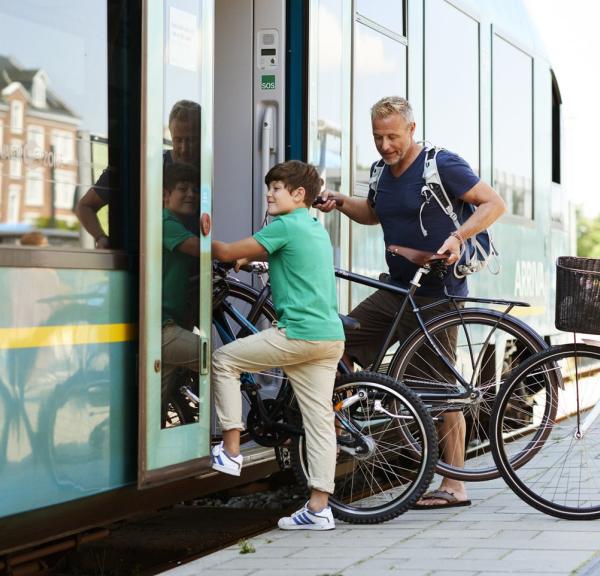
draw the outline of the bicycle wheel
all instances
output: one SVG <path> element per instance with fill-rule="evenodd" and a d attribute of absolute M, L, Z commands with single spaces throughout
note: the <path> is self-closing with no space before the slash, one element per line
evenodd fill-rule
<path fill-rule="evenodd" d="M 537 333 L 520 321 L 492 310 L 467 309 L 460 312 L 454 312 L 434 318 L 425 325 L 430 337 L 467 382 L 473 386 L 473 397 L 452 403 L 444 400 L 426 400 L 425 403 L 442 422 L 437 427 L 441 458 L 437 466 L 437 473 L 450 478 L 466 481 L 481 481 L 500 477 L 489 453 L 489 421 L 496 394 L 512 368 L 547 346 Z M 395 353 L 390 363 L 388 374 L 403 383 L 423 397 L 433 393 L 452 393 L 458 390 L 455 377 L 443 363 L 424 333 L 420 330 L 413 333 Z M 455 447 L 465 430 L 465 467 L 460 466 L 461 456 Z"/>
<path fill-rule="evenodd" d="M 336 517 L 351 523 L 379 523 L 392 519 L 410 508 L 426 490 L 431 481 L 437 458 L 437 438 L 431 417 L 418 397 L 410 390 L 387 376 L 371 372 L 358 372 L 341 377 L 335 384 L 333 401 L 336 408 L 336 428 L 338 435 L 338 451 L 334 492 L 330 499 L 330 505 Z M 300 482 L 307 483 L 309 477 L 304 436 L 294 436 L 290 447 L 292 468 Z M 346 407 L 338 408 L 341 401 L 345 401 Z"/>
<path fill-rule="evenodd" d="M 551 348 L 533 357 L 516 369 L 499 392 L 491 423 L 493 456 L 501 475 L 514 492 L 527 503 L 544 513 L 564 519 L 590 520 L 600 518 L 600 391 L 600 348 L 593 346 L 568 344 Z M 514 407 L 524 405 L 533 401 L 534 419 L 518 432 L 513 431 L 514 421 L 522 416 Z M 523 395 L 532 382 L 541 382 L 545 385 L 531 398 Z M 514 465 L 514 454 L 529 451 L 527 461 L 519 466 Z"/>
<path fill-rule="evenodd" d="M 175 377 L 175 384 L 167 396 L 166 404 L 163 408 L 162 423 L 162 428 L 172 428 L 176 426 L 181 426 L 198 421 L 199 413 L 199 407 L 197 402 L 186 396 L 184 388 L 189 388 L 192 393 L 196 396 L 198 395 L 198 380 L 190 370 L 180 370 Z"/>
<path fill-rule="evenodd" d="M 272 327 L 277 318 L 270 300 L 266 300 L 257 307 L 256 304 L 260 296 L 259 291 L 238 281 L 227 278 L 225 281 L 224 296 L 213 310 L 213 327 L 212 334 L 213 348 L 216 349 L 230 341 L 232 335 L 237 339 L 268 328 Z M 283 384 L 287 379 L 283 371 L 279 368 L 262 371 L 249 376 L 251 382 L 259 386 L 261 397 L 265 400 L 277 398 Z M 272 445 L 271 440 L 262 429 L 258 427 L 254 430 L 251 423 L 255 421 L 250 417 L 250 427 L 241 437 L 242 444 L 252 439 L 259 443 L 265 442 Z M 251 407 L 250 396 L 243 390 L 242 399 L 243 420 L 247 422 Z M 217 422 L 213 422 L 213 440 L 220 439 L 221 432 Z"/>

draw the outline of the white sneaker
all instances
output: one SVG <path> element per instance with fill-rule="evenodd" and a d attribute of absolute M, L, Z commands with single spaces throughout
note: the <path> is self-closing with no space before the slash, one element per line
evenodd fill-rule
<path fill-rule="evenodd" d="M 278 528 L 285 530 L 330 530 L 335 529 L 335 522 L 330 507 L 326 507 L 319 512 L 314 512 L 309 509 L 308 502 L 305 506 L 290 516 L 281 518 L 278 522 Z"/>
<path fill-rule="evenodd" d="M 213 446 L 211 451 L 212 469 L 234 476 L 240 476 L 243 460 L 243 456 L 240 454 L 234 457 L 226 453 L 222 441 L 220 444 Z"/>

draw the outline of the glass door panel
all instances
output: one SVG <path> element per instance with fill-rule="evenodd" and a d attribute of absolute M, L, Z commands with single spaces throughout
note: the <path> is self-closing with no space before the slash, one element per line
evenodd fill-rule
<path fill-rule="evenodd" d="M 211 266 L 209 221 L 211 210 L 212 154 L 213 0 L 166 0 L 146 3 L 143 72 L 142 197 L 141 227 L 142 233 L 140 299 L 140 425 L 139 486 L 146 486 L 196 474 L 207 464 L 210 444 L 210 397 L 209 380 L 211 308 Z M 206 224 L 200 228 L 200 216 Z"/>

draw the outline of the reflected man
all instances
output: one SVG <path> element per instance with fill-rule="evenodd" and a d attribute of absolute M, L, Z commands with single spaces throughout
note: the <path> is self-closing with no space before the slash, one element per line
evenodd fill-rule
<path fill-rule="evenodd" d="M 169 115 L 169 127 L 172 143 L 172 150 L 165 150 L 163 154 L 163 165 L 167 165 L 176 162 L 187 163 L 199 167 L 200 155 L 200 141 L 199 137 L 200 125 L 200 107 L 198 103 L 188 100 L 180 100 L 173 105 Z M 111 247 L 110 239 L 99 220 L 98 211 L 109 203 L 111 192 L 115 187 L 111 185 L 111 181 L 114 177 L 114 170 L 109 166 L 103 172 L 96 183 L 81 198 L 77 204 L 75 211 L 82 225 L 94 239 L 96 248 L 107 249 Z"/>

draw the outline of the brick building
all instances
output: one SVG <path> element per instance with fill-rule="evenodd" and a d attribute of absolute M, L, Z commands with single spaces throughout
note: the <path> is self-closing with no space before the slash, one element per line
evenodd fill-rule
<path fill-rule="evenodd" d="M 77 131 L 80 120 L 48 87 L 49 78 L 43 69 L 24 69 L 13 59 L 0 55 L 0 223 L 25 223 L 48 225 L 53 219 L 71 224 L 78 220 L 72 211 L 78 175 Z"/>

